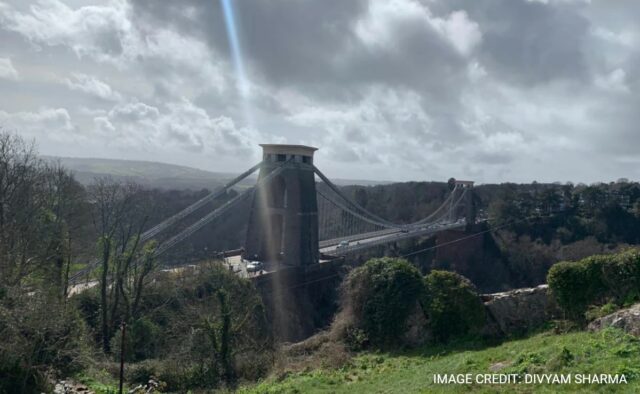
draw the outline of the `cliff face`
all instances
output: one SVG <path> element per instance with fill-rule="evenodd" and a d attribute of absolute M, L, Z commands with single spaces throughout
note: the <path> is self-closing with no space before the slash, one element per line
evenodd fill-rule
<path fill-rule="evenodd" d="M 490 233 L 481 233 L 486 229 L 486 225 L 474 225 L 467 231 L 447 231 L 437 234 L 435 243 L 436 251 L 430 269 L 442 269 L 454 271 L 470 279 L 479 290 L 485 292 L 493 292 L 515 288 L 509 267 Z"/>
<path fill-rule="evenodd" d="M 395 250 L 389 246 L 385 253 L 391 256 L 401 256 L 416 251 L 427 250 L 415 255 L 410 255 L 409 259 L 426 274 L 433 269 L 440 269 L 454 271 L 468 278 L 481 292 L 488 293 L 504 291 L 517 288 L 533 287 L 545 283 L 548 269 L 557 262 L 567 260 L 577 260 L 596 254 L 616 253 L 627 248 L 629 244 L 619 243 L 613 244 L 601 243 L 593 236 L 575 242 L 564 244 L 557 240 L 545 243 L 540 240 L 533 240 L 527 235 L 518 236 L 510 231 L 488 231 L 488 224 L 476 224 L 466 231 L 454 230 L 439 233 L 429 239 L 398 245 Z"/>

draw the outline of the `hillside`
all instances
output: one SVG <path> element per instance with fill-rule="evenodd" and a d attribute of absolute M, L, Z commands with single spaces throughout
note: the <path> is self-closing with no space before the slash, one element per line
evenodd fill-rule
<path fill-rule="evenodd" d="M 198 190 L 207 189 L 211 190 L 222 185 L 239 174 L 233 173 L 207 171 L 186 166 L 157 162 L 96 158 L 79 158 L 43 156 L 44 160 L 58 161 L 73 173 L 78 181 L 85 185 L 89 184 L 97 177 L 109 176 L 117 180 L 124 180 L 134 182 L 149 188 L 187 190 Z M 388 184 L 392 182 L 382 181 L 339 179 L 333 181 L 338 185 L 355 185 L 368 186 Z M 241 188 L 253 186 L 256 179 L 254 175 L 239 184 Z"/>
<path fill-rule="evenodd" d="M 158 162 L 93 158 L 74 158 L 45 156 L 45 159 L 59 161 L 63 166 L 72 171 L 79 182 L 85 185 L 91 183 L 95 177 L 109 176 L 115 179 L 131 181 L 150 188 L 171 189 L 189 189 L 193 190 L 210 189 L 220 186 L 237 174 L 218 172 L 213 172 L 177 165 Z"/>
<path fill-rule="evenodd" d="M 636 361 L 640 354 L 640 342 L 636 338 L 614 329 L 609 329 L 597 333 L 577 332 L 563 334 L 543 333 L 524 339 L 510 341 L 494 347 L 485 347 L 477 343 L 431 346 L 418 350 L 394 353 L 362 353 L 340 368 L 320 368 L 299 373 L 283 374 L 280 379 L 272 378 L 256 386 L 244 387 L 242 393 L 347 393 L 351 394 L 376 392 L 393 393 L 414 393 L 433 392 L 452 393 L 475 392 L 481 393 L 508 392 L 528 393 L 583 392 L 615 392 L 624 393 L 639 392 L 640 382 L 637 377 L 640 372 Z M 520 374 L 521 384 L 433 384 L 433 374 L 472 374 L 475 380 L 475 374 Z M 557 374 L 572 375 L 572 384 L 525 384 L 525 374 Z M 587 374 L 624 374 L 629 384 L 586 384 L 584 379 L 577 385 L 578 376 Z"/>

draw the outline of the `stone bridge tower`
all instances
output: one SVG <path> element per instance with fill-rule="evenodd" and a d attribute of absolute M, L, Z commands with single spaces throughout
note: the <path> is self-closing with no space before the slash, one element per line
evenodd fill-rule
<path fill-rule="evenodd" d="M 246 259 L 293 266 L 306 266 L 319 262 L 317 201 L 313 164 L 313 154 L 317 149 L 309 146 L 291 145 L 261 144 L 263 151 L 263 160 L 259 175 L 259 180 L 280 167 L 284 167 L 280 173 L 256 189 L 251 209 L 244 254 Z"/>
<path fill-rule="evenodd" d="M 463 202 L 462 200 L 461 202 L 464 210 L 463 215 L 468 225 L 476 224 L 476 200 L 477 198 L 474 191 L 474 182 L 472 181 L 454 180 L 455 184 L 460 188 L 466 191 Z"/>

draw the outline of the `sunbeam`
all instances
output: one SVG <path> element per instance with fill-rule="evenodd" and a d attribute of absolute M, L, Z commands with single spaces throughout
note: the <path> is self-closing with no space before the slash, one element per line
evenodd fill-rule
<path fill-rule="evenodd" d="M 222 5 L 224 16 L 227 35 L 236 78 L 236 86 L 241 96 L 243 113 L 247 126 L 252 128 L 254 125 L 250 102 L 250 84 L 245 72 L 244 62 L 242 54 L 233 5 L 233 0 L 220 0 Z"/>

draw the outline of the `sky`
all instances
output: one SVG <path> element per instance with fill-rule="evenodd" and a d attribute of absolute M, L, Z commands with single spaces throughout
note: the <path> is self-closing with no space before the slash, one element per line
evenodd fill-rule
<path fill-rule="evenodd" d="M 36 140 L 41 153 L 49 155 L 147 160 L 186 165 L 212 171 L 241 172 L 260 160 L 260 143 L 285 143 L 317 146 L 315 163 L 328 177 L 395 181 L 465 179 L 481 182 L 582 182 L 613 181 L 621 177 L 640 181 L 640 1 L 630 0 L 276 0 L 194 0 L 172 1 L 136 0 L 0 0 L 0 128 Z"/>

